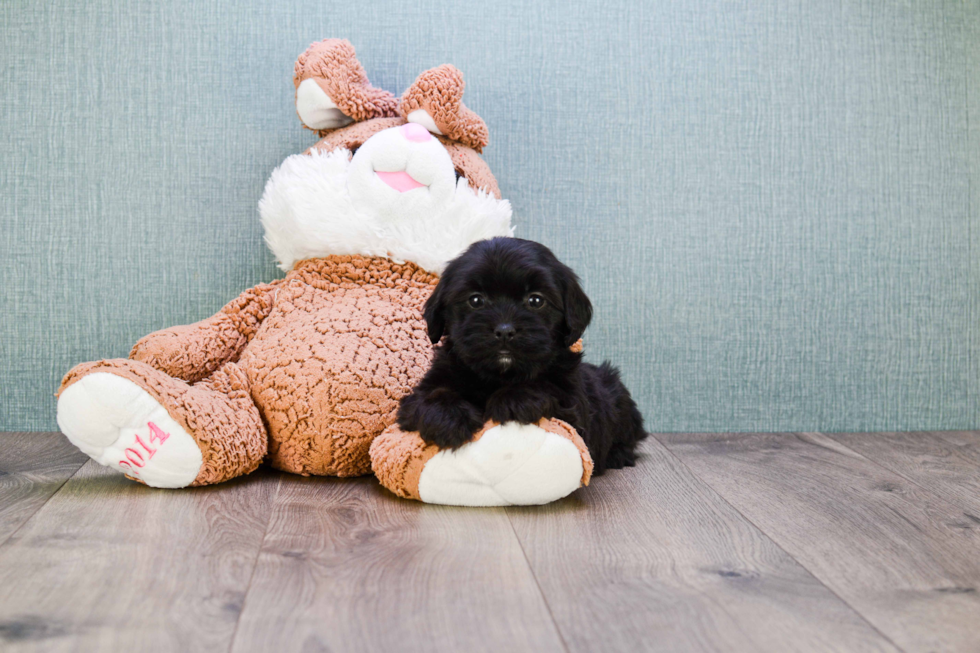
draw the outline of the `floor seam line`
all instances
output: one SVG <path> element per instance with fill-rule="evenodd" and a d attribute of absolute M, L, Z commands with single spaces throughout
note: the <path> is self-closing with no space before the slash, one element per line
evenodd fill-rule
<path fill-rule="evenodd" d="M 818 583 L 846 606 L 874 631 L 897 650 L 906 653 L 906 649 L 902 648 L 883 632 L 860 611 L 848 601 L 839 595 L 834 589 L 830 587 L 808 567 L 780 544 L 776 539 L 747 516 L 738 507 L 733 504 L 712 485 L 699 475 L 678 456 L 654 433 L 648 434 L 654 439 L 665 449 L 667 453 L 716 495 L 754 528 L 768 539 L 775 546 L 797 564 Z"/>
<path fill-rule="evenodd" d="M 563 649 L 567 653 L 570 651 L 566 642 L 564 636 L 541 586 L 536 573 L 527 555 L 520 537 L 517 533 L 512 520 L 510 514 L 505 512 L 506 517 L 524 558 L 528 569 L 537 588 L 540 596 L 544 604 Z"/>
<path fill-rule="evenodd" d="M 964 513 L 970 510 L 970 508 L 962 506 L 948 498 L 923 485 L 919 482 L 903 473 L 870 458 L 859 451 L 855 450 L 828 433 L 821 434 L 833 440 L 835 443 L 851 452 L 855 455 L 885 471 L 894 474 L 918 488 L 933 498 L 946 504 Z M 918 433 L 930 433 L 932 432 L 924 431 Z M 883 434 L 888 432 L 880 432 Z"/>
<path fill-rule="evenodd" d="M 60 493 L 68 481 L 72 480 L 84 466 L 91 462 L 91 459 L 86 459 L 72 474 L 62 481 L 58 487 L 38 508 L 0 543 L 0 549 L 4 546 L 42 510 L 56 495 Z"/>
<path fill-rule="evenodd" d="M 277 499 L 280 492 L 284 473 L 278 472 L 275 490 L 270 502 L 270 509 L 269 518 L 266 524 L 254 558 L 252 568 L 243 594 L 242 605 L 237 618 L 229 643 L 228 653 L 232 652 L 242 618 L 245 612 L 247 601 L 258 565 L 259 561 L 269 530 L 275 509 Z"/>

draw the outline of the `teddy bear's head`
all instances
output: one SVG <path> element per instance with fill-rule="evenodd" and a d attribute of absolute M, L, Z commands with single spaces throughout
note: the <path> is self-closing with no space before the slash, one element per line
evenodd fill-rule
<path fill-rule="evenodd" d="M 267 242 L 285 271 L 300 260 L 337 254 L 356 254 L 412 261 L 430 272 L 441 272 L 446 263 L 479 239 L 512 235 L 510 203 L 501 198 L 496 180 L 479 154 L 489 141 L 485 123 L 461 102 L 465 84 L 461 72 L 447 64 L 422 73 L 400 99 L 370 85 L 349 41 L 330 39 L 311 45 L 295 62 L 296 111 L 304 125 L 323 138 L 306 153 L 289 157 L 272 173 L 259 206 Z"/>

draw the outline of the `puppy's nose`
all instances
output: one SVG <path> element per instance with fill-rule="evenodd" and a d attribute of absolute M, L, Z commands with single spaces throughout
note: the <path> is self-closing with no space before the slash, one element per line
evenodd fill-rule
<path fill-rule="evenodd" d="M 505 343 L 510 341 L 516 334 L 516 329 L 510 324 L 504 323 L 506 324 L 501 324 L 496 327 L 494 333 L 497 340 Z"/>
<path fill-rule="evenodd" d="M 421 125 L 414 123 L 408 123 L 402 126 L 401 130 L 405 138 L 414 142 L 425 142 L 431 139 L 431 134 Z"/>

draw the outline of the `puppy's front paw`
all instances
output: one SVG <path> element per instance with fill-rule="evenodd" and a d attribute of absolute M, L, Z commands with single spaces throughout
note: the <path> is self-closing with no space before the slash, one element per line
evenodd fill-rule
<path fill-rule="evenodd" d="M 426 443 L 433 444 L 443 449 L 455 449 L 470 441 L 473 435 L 483 426 L 484 420 L 475 406 L 449 393 L 434 393 L 417 405 L 415 412 L 415 422 L 412 426 L 418 430 L 420 436 Z"/>
<path fill-rule="evenodd" d="M 482 426 L 483 422 L 475 412 L 459 408 L 451 408 L 438 415 L 430 415 L 420 422 L 419 433 L 423 440 L 430 444 L 434 444 L 442 449 L 456 449 L 471 440 L 473 436 Z"/>
<path fill-rule="evenodd" d="M 502 424 L 506 422 L 514 421 L 524 424 L 533 424 L 544 418 L 554 417 L 554 402 L 550 396 L 534 389 L 511 386 L 503 388 L 491 395 L 487 402 L 484 417 Z"/>

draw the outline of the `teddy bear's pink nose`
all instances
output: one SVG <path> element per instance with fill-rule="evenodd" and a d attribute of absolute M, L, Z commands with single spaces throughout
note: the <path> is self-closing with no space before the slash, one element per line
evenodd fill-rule
<path fill-rule="evenodd" d="M 431 135 L 425 127 L 415 123 L 408 123 L 401 127 L 401 130 L 406 139 L 415 142 L 427 142 L 431 137 Z"/>

